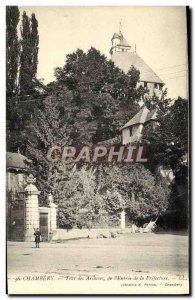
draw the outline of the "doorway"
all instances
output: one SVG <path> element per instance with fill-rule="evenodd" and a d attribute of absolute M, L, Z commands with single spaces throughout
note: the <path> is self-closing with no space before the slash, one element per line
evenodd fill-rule
<path fill-rule="evenodd" d="M 42 212 L 40 212 L 40 227 L 41 237 L 43 242 L 46 241 L 48 241 L 48 213 Z"/>

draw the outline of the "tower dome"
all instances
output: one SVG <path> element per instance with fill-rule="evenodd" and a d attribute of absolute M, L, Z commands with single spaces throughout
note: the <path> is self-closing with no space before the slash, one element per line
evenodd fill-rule
<path fill-rule="evenodd" d="M 131 47 L 128 43 L 126 39 L 124 37 L 121 31 L 118 33 L 114 33 L 114 34 L 111 40 L 112 44 L 111 46 L 110 53 L 111 55 L 116 52 L 130 52 Z"/>
<path fill-rule="evenodd" d="M 112 44 L 112 46 L 115 46 L 119 44 L 120 42 L 120 35 L 118 33 L 114 33 L 114 34 L 111 40 Z"/>

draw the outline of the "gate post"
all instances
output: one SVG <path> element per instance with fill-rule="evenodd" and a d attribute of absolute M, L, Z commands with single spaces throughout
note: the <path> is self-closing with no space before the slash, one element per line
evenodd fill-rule
<path fill-rule="evenodd" d="M 57 226 L 57 205 L 53 203 L 53 197 L 50 193 L 49 198 L 50 214 L 50 232 L 52 236 L 52 233 L 56 230 Z"/>
<path fill-rule="evenodd" d="M 34 230 L 37 228 L 39 228 L 39 205 L 38 196 L 40 193 L 37 188 L 34 184 L 36 179 L 31 175 L 29 175 L 29 177 L 27 179 L 27 186 L 25 189 L 26 194 L 25 211 L 25 241 L 34 241 Z"/>
<path fill-rule="evenodd" d="M 125 214 L 126 214 L 124 210 L 122 210 L 121 215 L 121 229 L 125 229 Z"/>

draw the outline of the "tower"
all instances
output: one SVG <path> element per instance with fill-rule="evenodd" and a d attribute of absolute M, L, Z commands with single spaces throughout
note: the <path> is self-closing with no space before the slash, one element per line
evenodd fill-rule
<path fill-rule="evenodd" d="M 124 37 L 120 29 L 119 28 L 119 33 L 114 33 L 111 39 L 111 48 L 110 50 L 111 58 L 115 65 L 119 68 L 125 73 L 127 74 L 131 67 L 134 66 L 138 71 L 139 69 L 140 75 L 139 82 L 137 83 L 137 87 L 142 86 L 146 91 L 146 95 L 143 97 L 151 97 L 155 95 L 161 98 L 162 94 L 162 90 L 164 83 L 159 77 L 151 68 L 150 66 L 146 64 L 144 60 L 139 56 L 137 52 L 136 45 L 134 51 L 131 50 L 131 47 L 127 41 Z M 141 100 L 140 105 L 144 104 Z"/>
<path fill-rule="evenodd" d="M 118 32 L 120 33 L 114 33 L 114 34 L 111 40 L 111 47 L 110 52 L 111 56 L 116 52 L 130 52 L 131 48 L 131 47 L 126 40 L 123 35 L 121 31 Z"/>

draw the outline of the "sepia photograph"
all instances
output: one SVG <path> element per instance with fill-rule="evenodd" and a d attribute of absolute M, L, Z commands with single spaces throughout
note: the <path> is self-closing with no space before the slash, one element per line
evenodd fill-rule
<path fill-rule="evenodd" d="M 181 6 L 6 6 L 6 155 L 6 216 L 7 294 L 12 295 L 190 295 L 190 282 L 190 177 L 189 167 L 190 135 L 189 59 L 190 7 Z"/>

